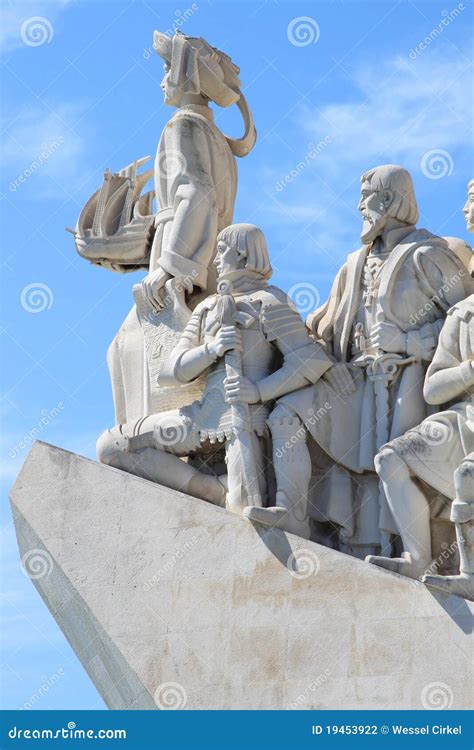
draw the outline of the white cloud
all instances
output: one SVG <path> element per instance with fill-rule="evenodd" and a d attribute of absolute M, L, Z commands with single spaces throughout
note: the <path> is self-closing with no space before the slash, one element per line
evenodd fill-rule
<path fill-rule="evenodd" d="M 321 252 L 319 262 L 341 261 L 350 250 L 357 249 L 360 221 L 357 210 L 357 197 L 360 175 L 367 169 L 385 163 L 400 163 L 411 171 L 416 181 L 422 178 L 420 164 L 423 154 L 432 149 L 443 149 L 452 156 L 455 170 L 457 164 L 464 166 L 470 155 L 470 127 L 473 98 L 469 88 L 470 76 L 469 62 L 463 51 L 441 43 L 414 60 L 410 59 L 408 49 L 405 55 L 372 64 L 355 66 L 347 75 L 349 79 L 340 100 L 317 107 L 304 104 L 296 108 L 293 122 L 295 143 L 301 144 L 292 156 L 281 150 L 275 166 L 269 166 L 261 173 L 265 191 L 272 195 L 258 207 L 273 225 L 278 225 L 283 236 L 290 243 L 296 234 L 300 263 Z M 305 166 L 281 189 L 276 187 L 306 157 Z M 312 158 L 306 158 L 311 145 L 320 144 L 327 137 L 331 141 Z M 310 226 L 309 233 L 300 230 Z"/>
<path fill-rule="evenodd" d="M 418 166 L 423 153 L 430 148 L 456 149 L 468 145 L 472 97 L 469 93 L 470 71 L 464 57 L 443 48 L 444 52 L 411 61 L 409 57 L 397 57 L 384 64 L 370 67 L 365 66 L 356 70 L 352 81 L 360 93 L 355 102 L 327 105 L 315 113 L 308 111 L 302 124 L 307 133 L 314 138 L 322 132 L 329 132 L 334 139 L 335 150 L 330 147 L 320 155 L 320 161 L 332 164 L 336 170 L 365 159 L 368 168 L 374 159 L 398 159 L 408 166 Z"/>

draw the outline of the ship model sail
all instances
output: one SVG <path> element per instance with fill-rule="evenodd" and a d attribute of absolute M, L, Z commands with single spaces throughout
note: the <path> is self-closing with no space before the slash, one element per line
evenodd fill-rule
<path fill-rule="evenodd" d="M 145 157 L 134 162 L 116 173 L 106 170 L 102 186 L 89 199 L 82 210 L 75 229 L 70 231 L 74 234 L 77 252 L 84 258 L 93 263 L 122 273 L 148 267 L 154 231 L 154 219 L 153 206 L 154 190 L 141 195 L 143 187 L 152 176 L 153 168 L 138 174 L 139 168 L 151 158 Z"/>

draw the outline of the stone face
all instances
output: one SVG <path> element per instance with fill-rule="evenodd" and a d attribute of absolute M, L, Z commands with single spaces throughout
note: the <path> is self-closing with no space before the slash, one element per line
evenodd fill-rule
<path fill-rule="evenodd" d="M 431 592 L 423 585 L 280 530 L 252 526 L 249 521 L 210 504 L 42 443 L 35 444 L 12 490 L 12 505 L 21 557 L 36 586 L 108 706 L 114 709 L 186 708 L 190 709 L 429 708 L 440 695 L 445 708 L 469 708 L 473 680 L 467 667 L 472 655 L 471 625 L 474 605 L 461 599 Z"/>

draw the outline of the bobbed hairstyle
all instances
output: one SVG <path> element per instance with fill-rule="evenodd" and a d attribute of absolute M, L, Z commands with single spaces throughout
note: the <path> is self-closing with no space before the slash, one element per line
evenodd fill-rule
<path fill-rule="evenodd" d="M 221 240 L 232 246 L 236 246 L 238 251 L 246 258 L 245 269 L 252 272 L 256 273 L 264 279 L 269 279 L 273 273 L 269 257 L 267 243 L 264 234 L 257 226 L 252 224 L 241 223 L 231 225 L 222 230 L 217 237 L 217 243 Z"/>

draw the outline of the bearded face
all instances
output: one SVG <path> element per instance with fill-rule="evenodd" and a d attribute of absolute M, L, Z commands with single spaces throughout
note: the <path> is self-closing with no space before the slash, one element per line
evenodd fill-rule
<path fill-rule="evenodd" d="M 470 232 L 474 232 L 474 182 L 470 182 L 468 188 L 468 196 L 467 201 L 463 208 L 463 213 L 464 213 L 467 225 L 467 230 Z"/>
<path fill-rule="evenodd" d="M 361 196 L 358 207 L 363 219 L 363 225 L 361 233 L 361 241 L 365 244 L 370 244 L 381 234 L 388 218 L 387 210 L 383 202 L 381 194 L 373 190 L 369 182 L 363 182 L 361 190 Z"/>

